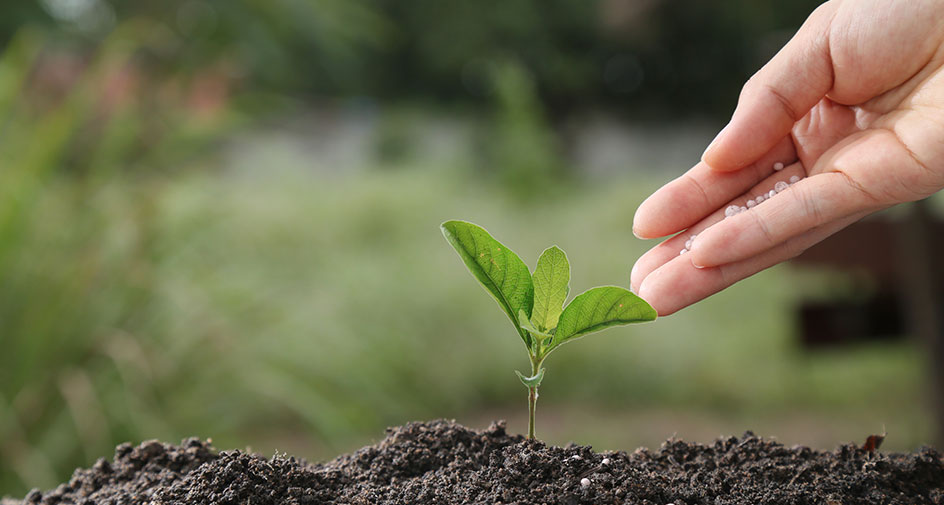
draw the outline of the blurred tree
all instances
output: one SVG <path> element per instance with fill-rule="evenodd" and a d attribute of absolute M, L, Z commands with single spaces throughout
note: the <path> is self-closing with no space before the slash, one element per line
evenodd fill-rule
<path fill-rule="evenodd" d="M 161 23 L 184 50 L 176 52 L 172 64 L 178 69 L 197 69 L 221 60 L 231 62 L 227 68 L 255 89 L 310 97 L 371 95 L 379 98 L 482 104 L 491 101 L 490 66 L 510 58 L 520 62 L 534 78 L 537 93 L 554 117 L 590 107 L 603 107 L 635 116 L 663 117 L 666 113 L 727 115 L 743 82 L 781 46 L 819 2 L 815 0 L 784 2 L 740 0 L 719 3 L 700 0 L 536 0 L 457 2 L 430 0 L 174 0 L 146 3 L 129 0 L 40 0 L 10 0 L 1 8 L 0 43 L 5 43 L 19 26 L 32 23 L 56 28 L 59 36 L 90 45 L 123 20 L 142 17 Z"/>
<path fill-rule="evenodd" d="M 542 106 L 536 96 L 533 79 L 519 63 L 507 61 L 496 65 L 492 70 L 496 99 L 495 110 L 483 139 L 484 147 L 484 172 L 496 172 L 501 180 L 501 186 L 518 201 L 547 197 L 546 193 L 552 190 L 553 181 L 559 183 L 564 172 L 560 149 L 553 131 L 547 123 Z"/>

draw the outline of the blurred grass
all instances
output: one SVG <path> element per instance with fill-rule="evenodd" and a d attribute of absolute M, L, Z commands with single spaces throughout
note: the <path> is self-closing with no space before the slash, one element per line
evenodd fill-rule
<path fill-rule="evenodd" d="M 548 146 L 548 131 L 530 101 L 520 73 L 510 73 L 514 85 L 495 116 L 503 139 L 487 160 L 497 168 L 527 162 L 509 192 L 501 172 L 483 175 L 479 158 L 462 155 L 432 166 L 418 157 L 393 169 L 371 165 L 347 172 L 278 170 L 278 159 L 249 170 L 230 170 L 215 157 L 193 157 L 194 150 L 223 136 L 238 117 L 209 118 L 192 114 L 183 98 L 153 104 L 149 87 L 103 120 L 96 91 L 146 40 L 119 38 L 143 32 L 138 25 L 109 43 L 62 102 L 38 110 L 21 96 L 42 46 L 27 33 L 3 55 L 0 88 L 2 126 L 0 193 L 0 494 L 22 495 L 29 487 L 52 487 L 126 439 L 212 437 L 221 449 L 249 445 L 268 454 L 277 449 L 323 459 L 381 433 L 382 426 L 441 416 L 477 423 L 485 411 L 514 418 L 525 410 L 523 391 L 511 370 L 526 366 L 526 355 L 505 317 L 469 275 L 440 235 L 438 223 L 455 217 L 481 223 L 533 265 L 542 249 L 555 243 L 568 252 L 573 268 L 573 293 L 601 284 L 627 284 L 631 264 L 649 245 L 631 236 L 634 208 L 665 178 L 632 167 L 623 175 L 584 180 L 572 175 L 540 188 L 546 199 L 521 199 L 520 187 L 547 181 L 540 166 Z M 690 412 L 759 420 L 779 417 L 861 419 L 847 429 L 890 426 L 892 447 L 909 448 L 927 439 L 920 355 L 906 342 L 865 346 L 834 353 L 806 354 L 794 346 L 793 307 L 815 285 L 781 266 L 678 314 L 649 325 L 609 330 L 550 358 L 540 406 L 555 437 L 608 445 L 628 442 L 619 423 L 630 414 L 670 410 L 682 414 L 645 421 L 652 431 L 669 437 Z M 835 443 L 865 436 L 857 430 Z"/>

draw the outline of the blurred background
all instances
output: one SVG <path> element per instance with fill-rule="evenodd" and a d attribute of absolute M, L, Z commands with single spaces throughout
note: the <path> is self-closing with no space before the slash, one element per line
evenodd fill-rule
<path fill-rule="evenodd" d="M 504 315 L 473 279 L 440 234 L 438 224 L 453 217 L 479 222 L 533 265 L 543 248 L 555 243 L 568 252 L 573 268 L 572 294 L 599 284 L 627 285 L 632 262 L 650 246 L 631 235 L 632 213 L 648 194 L 692 165 L 733 109 L 741 84 L 789 39 L 818 1 L 548 0 L 445 2 L 437 0 L 6 0 L 0 8 L 0 497 L 54 486 L 124 441 L 209 436 L 220 449 L 249 448 L 270 456 L 276 449 L 318 462 L 380 439 L 386 426 L 447 416 L 476 429 L 504 417 L 513 433 L 526 431 L 526 393 L 512 372 L 527 366 L 526 353 Z M 654 324 L 607 330 L 551 357 L 538 408 L 537 435 L 552 443 L 592 444 L 596 450 L 656 447 L 669 436 L 704 442 L 750 429 L 783 442 L 827 449 L 888 429 L 887 449 L 904 451 L 940 441 L 935 411 L 933 324 L 909 310 L 932 298 L 901 298 L 920 291 L 926 269 L 904 276 L 895 243 L 924 247 L 892 233 L 914 213 L 904 209 L 870 222 L 881 231 L 839 241 L 803 264 L 782 265 Z M 876 250 L 857 240 L 886 236 L 887 256 L 845 262 L 851 251 Z M 939 204 L 924 207 L 924 226 L 935 226 Z"/>

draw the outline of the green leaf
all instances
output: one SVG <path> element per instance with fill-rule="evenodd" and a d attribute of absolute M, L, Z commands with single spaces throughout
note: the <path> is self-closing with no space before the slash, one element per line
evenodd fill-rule
<path fill-rule="evenodd" d="M 531 322 L 538 328 L 544 331 L 552 330 L 557 327 L 559 318 L 562 312 L 564 303 L 569 292 L 570 266 L 566 254 L 556 246 L 552 246 L 544 251 L 540 257 L 533 275 L 534 295 L 534 307 L 531 317 Z"/>
<path fill-rule="evenodd" d="M 524 311 L 519 311 L 519 316 L 518 320 L 521 328 L 530 332 L 533 336 L 548 337 L 553 337 L 552 333 L 543 332 L 535 328 Z"/>
<path fill-rule="evenodd" d="M 520 327 L 518 316 L 519 310 L 530 316 L 532 310 L 534 290 L 529 269 L 515 253 L 492 237 L 486 230 L 472 223 L 461 221 L 448 221 L 440 225 L 444 236 L 455 249 L 472 274 L 495 299 L 509 317 L 527 347 L 531 349 L 531 338 L 527 332 Z"/>
<path fill-rule="evenodd" d="M 647 302 L 626 289 L 615 286 L 604 286 L 590 289 L 574 298 L 564 310 L 560 318 L 552 348 L 590 333 L 596 332 L 611 326 L 656 320 L 657 313 Z"/>
<path fill-rule="evenodd" d="M 537 374 L 531 377 L 527 377 L 515 369 L 515 372 L 521 381 L 526 387 L 531 388 L 535 388 L 539 387 L 544 377 L 545 372 L 545 368 L 540 368 Z"/>

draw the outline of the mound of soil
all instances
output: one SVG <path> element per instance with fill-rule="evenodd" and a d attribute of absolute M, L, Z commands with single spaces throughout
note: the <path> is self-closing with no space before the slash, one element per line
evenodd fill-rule
<path fill-rule="evenodd" d="M 826 453 L 803 447 L 788 447 L 747 433 L 739 438 L 719 439 L 709 446 L 669 440 L 657 452 L 641 448 L 630 454 L 622 452 L 599 454 L 584 446 L 557 447 L 507 434 L 503 422 L 478 432 L 448 421 L 435 421 L 388 429 L 385 440 L 323 464 L 311 464 L 286 455 L 277 455 L 269 459 L 239 451 L 215 452 L 208 443 L 192 438 L 177 446 L 150 441 L 133 448 L 129 443 L 118 446 L 112 463 L 101 458 L 92 468 L 77 470 L 71 480 L 48 492 L 32 491 L 21 501 L 5 499 L 2 505 L 79 504 L 400 504 L 516 503 L 521 504 L 827 504 L 944 504 L 944 465 L 940 454 L 929 448 L 910 454 L 874 454 L 848 444 Z"/>

